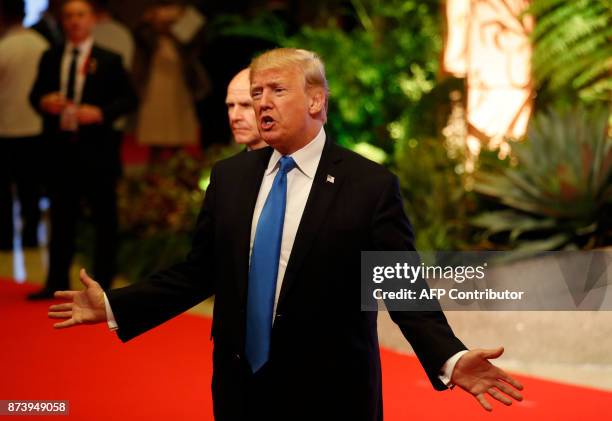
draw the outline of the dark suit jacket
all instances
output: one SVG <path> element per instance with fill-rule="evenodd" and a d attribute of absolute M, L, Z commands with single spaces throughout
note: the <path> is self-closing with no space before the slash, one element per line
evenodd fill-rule
<path fill-rule="evenodd" d="M 50 159 L 55 163 L 55 170 L 76 164 L 74 160 L 92 170 L 117 173 L 120 167 L 119 156 L 119 146 L 110 134 L 113 122 L 122 115 L 136 108 L 137 98 L 119 55 L 94 45 L 86 66 L 86 77 L 83 89 L 81 103 L 101 107 L 105 120 L 100 124 L 81 126 L 78 133 L 78 142 L 69 142 L 67 136 L 59 131 L 59 117 L 45 113 L 40 107 L 40 100 L 46 94 L 59 91 L 61 82 L 61 64 L 64 47 L 48 49 L 43 55 L 39 64 L 38 75 L 30 94 L 30 103 L 43 116 L 44 134 L 49 144 Z"/>
<path fill-rule="evenodd" d="M 175 316 L 213 294 L 215 299 L 212 333 L 215 343 L 213 358 L 213 398 L 217 420 L 258 419 L 252 412 L 245 416 L 245 408 L 254 408 L 249 398 L 266 388 L 257 398 L 270 400 L 261 416 L 288 420 L 299 419 L 382 420 L 381 379 L 376 312 L 360 312 L 360 251 L 365 250 L 413 250 L 413 233 L 404 212 L 396 177 L 381 166 L 327 141 L 299 227 L 283 281 L 272 333 L 271 353 L 263 383 L 244 374 L 249 369 L 244 357 L 245 319 L 252 215 L 263 175 L 271 154 L 271 148 L 240 154 L 219 163 L 214 168 L 196 229 L 192 249 L 185 262 L 152 276 L 145 282 L 108 292 L 108 298 L 119 326 L 118 335 L 122 341 L 127 341 Z M 465 347 L 454 335 L 442 312 L 394 312 L 392 317 L 413 347 L 435 389 L 445 388 L 438 378 L 439 370 L 448 358 Z M 327 174 L 334 176 L 334 183 L 326 182 Z"/>

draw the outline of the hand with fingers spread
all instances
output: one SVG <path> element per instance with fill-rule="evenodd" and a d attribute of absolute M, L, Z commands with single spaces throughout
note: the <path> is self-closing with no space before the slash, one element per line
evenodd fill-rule
<path fill-rule="evenodd" d="M 485 410 L 492 411 L 492 407 L 485 397 L 487 394 L 506 405 L 512 405 L 512 398 L 520 402 L 524 398 L 518 391 L 523 389 L 522 385 L 502 370 L 489 362 L 488 360 L 497 358 L 502 355 L 504 351 L 503 346 L 496 349 L 478 349 L 472 350 L 466 353 L 457 361 L 450 381 L 474 396 Z"/>
<path fill-rule="evenodd" d="M 93 324 L 107 321 L 103 290 L 97 282 L 87 275 L 85 269 L 81 269 L 80 274 L 81 281 L 86 289 L 79 291 L 59 291 L 55 292 L 55 297 L 72 301 L 65 303 L 49 306 L 48 318 L 68 319 L 61 322 L 54 324 L 54 328 L 65 328 L 74 326 L 80 324 Z"/>

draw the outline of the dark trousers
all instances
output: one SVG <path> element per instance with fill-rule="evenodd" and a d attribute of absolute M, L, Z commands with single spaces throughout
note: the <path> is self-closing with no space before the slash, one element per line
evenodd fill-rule
<path fill-rule="evenodd" d="M 75 252 L 75 241 L 77 234 L 77 223 L 85 208 L 89 209 L 94 230 L 93 245 L 93 270 L 89 271 L 91 276 L 104 288 L 109 288 L 116 271 L 116 256 L 118 223 L 116 190 L 118 172 L 112 165 L 106 168 L 97 161 L 90 147 L 76 139 L 69 142 L 60 142 L 55 145 L 53 153 L 54 162 L 59 163 L 50 173 L 49 192 L 51 202 L 50 213 L 51 237 L 49 248 L 49 268 L 46 287 L 51 290 L 64 290 L 69 288 L 69 271 Z"/>
<path fill-rule="evenodd" d="M 42 154 L 42 142 L 39 136 L 33 137 L 11 138 L 0 138 L 0 248 L 12 248 L 14 232 L 13 225 L 13 198 L 11 185 L 14 183 L 17 189 L 17 194 L 21 207 L 21 217 L 23 222 L 22 237 L 22 246 L 37 246 L 37 230 L 40 219 L 39 201 L 41 193 L 41 183 L 40 158 Z"/>
<path fill-rule="evenodd" d="M 213 360 L 224 367 L 215 366 L 212 385 L 214 413 L 215 421 L 257 421 L 261 420 L 272 421 L 329 421 L 346 420 L 357 421 L 377 419 L 383 420 L 382 402 L 376 413 L 364 410 L 363 402 L 373 397 L 360 395 L 360 388 L 350 389 L 342 382 L 338 383 L 332 366 L 329 370 L 329 378 L 324 375 L 316 377 L 306 374 L 309 370 L 304 368 L 305 363 L 298 358 L 292 361 L 293 367 L 286 366 L 282 368 L 269 363 L 265 365 L 256 374 L 252 373 L 243 355 L 239 360 L 235 355 L 228 354 L 223 358 L 218 355 L 213 355 Z M 342 377 L 342 381 L 350 381 L 351 372 L 347 372 L 346 377 Z M 339 386 L 334 388 L 334 381 Z"/>
<path fill-rule="evenodd" d="M 282 410 L 283 401 L 278 402 L 278 391 L 273 382 L 269 366 L 265 365 L 258 373 L 253 374 L 245 359 L 237 360 L 236 356 L 232 356 L 231 368 L 225 368 L 231 370 L 231 374 L 214 372 L 212 388 L 215 420 L 221 421 L 256 420 L 280 421 L 280 417 L 275 416 L 277 410 Z"/>

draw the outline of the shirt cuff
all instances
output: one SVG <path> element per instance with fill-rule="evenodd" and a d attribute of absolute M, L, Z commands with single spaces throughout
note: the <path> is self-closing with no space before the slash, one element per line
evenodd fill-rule
<path fill-rule="evenodd" d="M 452 374 L 455 366 L 457 362 L 464 354 L 468 352 L 467 350 L 463 350 L 458 352 L 452 356 L 445 362 L 440 371 L 439 379 L 448 387 L 455 386 L 451 382 Z"/>
<path fill-rule="evenodd" d="M 107 317 L 107 322 L 109 329 L 114 331 L 118 329 L 118 325 L 115 318 L 111 307 L 107 297 L 106 293 L 104 293 L 104 297 L 106 313 Z"/>

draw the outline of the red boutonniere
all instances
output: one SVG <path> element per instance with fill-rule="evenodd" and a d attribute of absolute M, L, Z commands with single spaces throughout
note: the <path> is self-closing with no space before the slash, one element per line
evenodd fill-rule
<path fill-rule="evenodd" d="M 97 60 L 89 55 L 84 64 L 82 69 L 82 73 L 85 75 L 89 74 L 92 75 L 96 73 L 97 69 Z"/>

